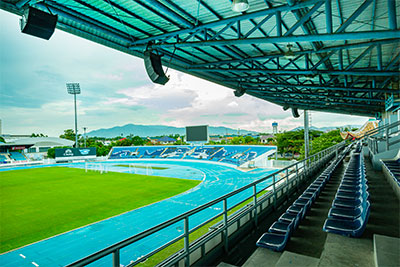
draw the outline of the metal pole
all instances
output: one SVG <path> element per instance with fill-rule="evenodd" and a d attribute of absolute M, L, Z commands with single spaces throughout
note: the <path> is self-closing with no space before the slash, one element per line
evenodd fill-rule
<path fill-rule="evenodd" d="M 228 223 L 227 206 L 227 201 L 226 197 L 223 201 L 223 212 L 224 228 L 224 246 L 225 252 L 228 252 Z"/>
<path fill-rule="evenodd" d="M 86 132 L 87 127 L 83 127 L 84 131 L 84 146 L 86 149 L 87 146 L 87 142 L 86 144 L 87 139 Z"/>
<path fill-rule="evenodd" d="M 189 224 L 188 217 L 185 217 L 184 220 L 184 249 L 186 254 L 185 261 L 185 266 L 190 266 L 190 259 L 189 242 Z"/>
<path fill-rule="evenodd" d="M 387 127 L 386 130 L 386 135 L 385 139 L 386 143 L 386 151 L 390 150 L 389 149 L 389 127 Z"/>
<path fill-rule="evenodd" d="M 113 267 L 120 267 L 120 260 L 119 249 L 115 250 L 112 254 L 113 258 Z"/>
<path fill-rule="evenodd" d="M 308 158 L 309 154 L 309 124 L 308 111 L 306 110 L 304 110 L 304 133 L 305 151 L 305 158 Z"/>
<path fill-rule="evenodd" d="M 75 115 L 75 143 L 76 141 L 75 146 L 77 148 L 79 147 L 78 140 L 77 124 L 77 110 L 76 99 L 76 95 L 74 92 L 74 99 Z"/>
<path fill-rule="evenodd" d="M 276 188 L 276 184 L 275 186 L 276 182 L 275 175 L 273 175 L 273 191 L 274 197 L 274 201 L 273 205 L 275 210 L 277 207 L 277 201 Z"/>
<path fill-rule="evenodd" d="M 255 208 L 254 211 L 254 218 L 256 228 L 258 226 L 257 209 L 257 192 L 256 185 L 254 185 L 253 188 L 253 204 Z M 261 210 L 261 207 L 260 208 Z"/>

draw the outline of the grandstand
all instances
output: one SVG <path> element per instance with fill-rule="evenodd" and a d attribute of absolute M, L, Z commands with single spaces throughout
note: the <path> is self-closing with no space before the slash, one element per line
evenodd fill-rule
<path fill-rule="evenodd" d="M 11 151 L 10 154 L 11 158 L 16 161 L 25 161 L 27 160 L 25 156 L 20 152 L 16 151 Z"/>
<path fill-rule="evenodd" d="M 143 146 L 121 147 L 114 147 L 109 155 L 109 159 L 156 159 L 161 158 L 168 159 L 191 160 L 204 160 L 232 164 L 238 166 L 247 166 L 250 160 L 256 162 L 261 165 L 267 161 L 268 157 L 276 153 L 276 146 L 235 146 L 205 145 L 203 146 Z"/>

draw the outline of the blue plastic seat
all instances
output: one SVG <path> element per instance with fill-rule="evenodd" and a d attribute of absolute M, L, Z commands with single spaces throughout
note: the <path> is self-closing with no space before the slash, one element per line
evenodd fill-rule
<path fill-rule="evenodd" d="M 315 202 L 317 195 L 315 191 L 313 192 L 309 191 L 305 191 L 301 196 L 301 198 L 310 199 L 312 202 L 313 203 Z"/>
<path fill-rule="evenodd" d="M 293 220 L 289 222 L 281 221 L 277 221 L 272 224 L 268 231 L 268 232 L 273 233 L 284 234 L 288 233 L 290 234 L 293 232 L 294 226 L 295 221 Z"/>
<path fill-rule="evenodd" d="M 270 233 L 264 233 L 257 242 L 256 244 L 257 246 L 267 248 L 278 252 L 282 251 L 285 247 L 289 237 L 289 233 L 284 234 Z"/>
<path fill-rule="evenodd" d="M 358 198 L 363 195 L 364 192 L 361 188 L 360 190 L 352 192 L 344 192 L 338 191 L 335 196 L 336 199 L 353 200 Z"/>
<path fill-rule="evenodd" d="M 296 214 L 296 213 L 285 212 L 285 213 L 280 216 L 278 220 L 278 221 L 290 223 L 291 222 L 293 222 L 293 229 L 297 228 L 298 225 L 300 221 L 301 217 L 302 214 L 300 212 Z"/>
<path fill-rule="evenodd" d="M 333 207 L 346 208 L 354 208 L 362 204 L 363 199 L 364 198 L 360 197 L 357 199 L 353 200 L 335 199 L 333 201 L 332 205 Z"/>
<path fill-rule="evenodd" d="M 296 200 L 295 200 L 293 204 L 299 206 L 303 206 L 306 211 L 308 211 L 310 209 L 312 201 L 310 200 L 312 199 L 308 199 L 300 197 Z"/>
<path fill-rule="evenodd" d="M 363 234 L 364 230 L 365 230 L 369 215 L 369 205 L 367 211 L 363 211 L 364 216 L 360 216 L 354 220 L 345 220 L 329 218 L 325 221 L 323 228 L 323 230 L 327 232 L 334 233 L 346 236 L 359 237 Z"/>
<path fill-rule="evenodd" d="M 300 217 L 301 219 L 305 217 L 306 210 L 305 209 L 303 206 L 295 205 L 297 204 L 292 204 L 287 210 L 287 212 L 296 214 L 300 213 L 301 217 Z"/>

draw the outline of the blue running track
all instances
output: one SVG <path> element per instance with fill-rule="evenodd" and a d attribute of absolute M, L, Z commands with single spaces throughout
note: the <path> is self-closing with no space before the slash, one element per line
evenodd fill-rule
<path fill-rule="evenodd" d="M 104 248 L 134 235 L 208 202 L 234 190 L 242 187 L 267 175 L 275 170 L 248 172 L 243 172 L 232 166 L 201 162 L 153 160 L 133 160 L 131 161 L 113 161 L 101 162 L 107 166 L 108 171 L 128 172 L 134 168 L 118 167 L 113 165 L 131 163 L 138 165 L 165 166 L 170 168 L 165 170 L 151 170 L 152 175 L 190 179 L 203 180 L 200 184 L 188 191 L 165 200 L 103 220 L 26 246 L 0 255 L 0 266 L 22 266 L 64 266 Z M 170 240 L 182 234 L 183 222 L 171 226 L 153 235 L 139 241 L 121 250 L 121 264 L 125 265 L 132 261 L 161 246 Z M 222 202 L 189 218 L 189 225 L 190 229 L 222 211 Z M 250 189 L 228 199 L 228 208 L 252 194 L 252 190 Z M 112 257 L 108 256 L 90 265 L 91 266 L 112 266 Z M 83 163 L 74 164 L 60 164 L 56 166 L 65 166 L 81 168 L 85 167 Z M 136 168 L 136 173 L 145 174 L 149 170 Z M 269 185 L 270 181 L 261 183 L 260 188 Z"/>

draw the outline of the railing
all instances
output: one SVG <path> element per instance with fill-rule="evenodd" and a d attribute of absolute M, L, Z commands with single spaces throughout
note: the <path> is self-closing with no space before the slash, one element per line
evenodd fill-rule
<path fill-rule="evenodd" d="M 366 133 L 364 137 L 365 138 L 367 138 L 368 146 L 373 155 L 382 152 L 390 150 L 390 147 L 400 142 L 400 138 L 397 140 L 392 140 L 392 137 L 396 136 L 400 131 L 399 129 L 394 130 L 390 131 L 392 129 L 398 127 L 400 127 L 400 121 L 396 121 L 396 122 L 389 124 L 383 125 L 376 128 L 367 132 Z M 379 143 L 381 142 L 385 142 L 385 150 L 380 152 L 379 147 Z M 385 134 L 380 135 L 376 135 L 381 132 Z"/>
<path fill-rule="evenodd" d="M 120 267 L 120 250 L 127 246 L 158 232 L 174 224 L 183 222 L 184 228 L 183 234 L 173 239 L 157 249 L 146 254 L 135 260 L 130 262 L 127 266 L 133 266 L 144 261 L 150 257 L 183 238 L 184 244 L 182 250 L 165 260 L 161 265 L 176 265 L 183 259 L 185 266 L 190 266 L 191 262 L 191 253 L 200 248 L 204 256 L 204 247 L 206 243 L 221 233 L 223 235 L 222 241 L 225 251 L 229 251 L 229 227 L 236 223 L 240 224 L 240 220 L 246 216 L 250 216 L 256 226 L 258 219 L 258 213 L 262 211 L 264 203 L 272 204 L 275 209 L 278 205 L 278 197 L 288 192 L 289 184 L 293 187 L 299 187 L 301 181 L 309 174 L 321 167 L 341 149 L 346 143 L 342 142 L 278 171 L 214 200 L 191 210 L 117 243 L 92 254 L 73 263 L 66 266 L 84 266 L 94 262 L 107 256 L 112 255 L 112 266 L 116 267 Z M 221 202 L 223 206 L 223 211 L 207 219 L 199 225 L 189 229 L 189 221 L 190 217 Z M 190 244 L 189 241 L 189 235 L 195 231 L 222 216 L 222 222 L 210 232 L 206 235 Z M 228 199 L 248 189 L 252 189 L 252 194 L 246 198 L 228 208 Z M 251 199 L 251 202 L 228 217 L 228 212 L 242 204 Z M 269 179 L 273 179 L 271 184 L 260 188 L 261 184 Z M 266 194 L 259 194 L 266 190 Z"/>

